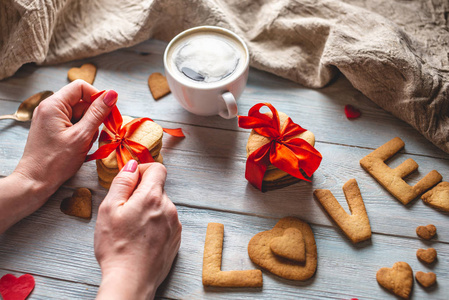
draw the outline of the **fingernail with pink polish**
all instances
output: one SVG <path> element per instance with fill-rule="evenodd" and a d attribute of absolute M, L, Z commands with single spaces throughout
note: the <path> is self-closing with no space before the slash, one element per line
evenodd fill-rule
<path fill-rule="evenodd" d="M 114 105 L 117 101 L 118 93 L 113 90 L 109 90 L 104 97 L 103 101 L 106 105 L 110 107 Z"/>
<path fill-rule="evenodd" d="M 130 162 L 129 160 L 123 168 L 123 171 L 126 172 L 130 172 L 132 173 L 136 171 L 138 164 L 136 160 L 130 160 Z"/>

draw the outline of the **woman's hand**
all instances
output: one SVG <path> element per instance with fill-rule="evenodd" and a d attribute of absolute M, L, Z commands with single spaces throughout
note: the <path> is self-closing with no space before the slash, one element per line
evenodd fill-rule
<path fill-rule="evenodd" d="M 91 104 L 90 96 L 99 91 L 83 80 L 76 80 L 41 102 L 34 112 L 27 141 L 23 155 L 17 167 L 11 175 L 0 180 L 0 234 L 15 223 L 40 208 L 59 187 L 63 183 L 77 172 L 84 161 L 87 154 L 98 134 L 98 128 L 111 111 L 117 100 L 117 93 L 113 90 L 104 93 Z"/>
<path fill-rule="evenodd" d="M 84 162 L 86 156 L 98 134 L 98 128 L 109 114 L 112 107 L 117 102 L 117 93 L 112 90 L 104 93 L 91 104 L 90 96 L 99 91 L 83 80 L 76 80 L 43 101 L 34 112 L 30 130 L 23 156 L 14 172 L 33 180 L 36 185 L 43 187 L 49 196 L 57 190 L 59 186 L 75 174 Z"/>
<path fill-rule="evenodd" d="M 100 265 L 103 275 L 97 299 L 146 299 L 154 297 L 157 288 L 167 276 L 180 245 L 182 227 L 179 221 L 176 208 L 170 200 L 164 190 L 166 175 L 166 170 L 164 166 L 158 163 L 142 164 L 138 166 L 136 161 L 131 160 L 124 167 L 113 181 L 108 194 L 100 206 L 96 225 L 94 245 L 96 257 Z"/>

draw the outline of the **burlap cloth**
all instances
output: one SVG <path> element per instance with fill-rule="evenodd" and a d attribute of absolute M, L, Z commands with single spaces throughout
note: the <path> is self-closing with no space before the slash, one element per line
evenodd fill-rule
<path fill-rule="evenodd" d="M 73 0 L 36 1 L 32 0 L 0 0 L 0 80 L 13 74 L 24 63 L 52 64 L 96 55 L 136 44 L 151 37 L 168 41 L 182 30 L 201 25 L 218 25 L 234 31 L 246 41 L 250 50 L 252 66 L 297 82 L 307 87 L 320 88 L 328 84 L 339 71 L 347 77 L 354 87 L 380 106 L 411 125 L 437 146 L 449 153 L 449 65 L 448 61 L 449 37 L 448 24 L 449 0 L 207 0 L 91 0 L 87 1 Z"/>

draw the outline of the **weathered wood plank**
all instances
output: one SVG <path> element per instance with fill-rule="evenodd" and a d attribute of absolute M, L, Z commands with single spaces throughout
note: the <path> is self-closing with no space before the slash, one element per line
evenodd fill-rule
<path fill-rule="evenodd" d="M 326 226 L 312 225 L 318 248 L 318 270 L 313 278 L 305 282 L 292 282 L 264 272 L 264 287 L 260 289 L 203 288 L 201 280 L 202 257 L 207 222 L 217 222 L 225 224 L 225 234 L 222 270 L 239 270 L 255 268 L 247 254 L 247 245 L 252 236 L 258 232 L 271 229 L 278 219 L 265 218 L 177 206 L 183 227 L 182 245 L 172 271 L 164 285 L 158 292 L 159 296 L 178 299 L 211 299 L 274 298 L 293 299 L 298 298 L 317 299 L 330 298 L 347 299 L 354 297 L 361 299 L 384 299 L 390 297 L 376 282 L 375 275 L 379 267 L 391 267 L 395 261 L 407 261 L 415 271 L 421 270 L 426 271 L 431 270 L 437 274 L 439 283 L 449 280 L 446 261 L 449 255 L 449 247 L 444 243 L 436 242 L 431 244 L 438 252 L 438 261 L 430 270 L 416 259 L 415 253 L 418 248 L 429 247 L 428 244 L 416 239 L 410 239 L 374 234 L 371 241 L 355 246 Z M 92 250 L 94 224 L 100 195 L 94 195 L 94 210 L 93 219 L 89 222 L 76 219 L 62 214 L 59 210 L 59 201 L 71 191 L 63 188 L 39 211 L 16 225 L 0 237 L 0 264 L 3 269 L 20 271 L 82 284 L 95 285 L 99 284 L 101 275 Z M 413 299 L 444 299 L 449 291 L 449 287 L 443 284 L 427 292 L 415 283 Z M 81 285 L 80 294 L 85 293 Z"/>
<path fill-rule="evenodd" d="M 431 144 L 413 128 L 380 108 L 352 87 L 348 81 L 342 77 L 328 87 L 318 90 L 307 89 L 295 83 L 251 68 L 247 87 L 239 101 L 239 110 L 241 114 L 246 114 L 251 106 L 258 102 L 270 102 L 279 110 L 287 113 L 297 122 L 314 133 L 319 141 L 362 147 L 375 148 L 391 136 L 402 136 L 409 137 L 408 148 L 409 153 L 429 155 L 448 159 L 448 155 Z M 98 67 L 97 77 L 94 85 L 101 90 L 113 88 L 120 94 L 118 106 L 124 114 L 135 116 L 146 116 L 159 120 L 234 130 L 238 130 L 236 120 L 224 120 L 219 117 L 203 117 L 195 116 L 186 112 L 170 94 L 157 102 L 152 99 L 147 84 L 147 77 L 154 72 L 164 72 L 161 52 L 163 43 L 156 41 L 151 41 L 140 47 L 121 50 L 86 60 L 71 62 L 54 66 L 38 67 L 32 64 L 22 67 L 15 76 L 0 82 L 0 99 L 20 101 L 37 92 L 46 89 L 55 91 L 68 83 L 66 78 L 68 69 L 86 62 L 94 62 Z M 349 121 L 345 116 L 343 110 L 345 104 L 352 104 L 361 109 L 363 114 L 360 119 Z"/>
<path fill-rule="evenodd" d="M 57 278 L 51 278 L 34 274 L 32 274 L 35 280 L 35 288 L 27 299 L 34 300 L 40 299 L 44 300 L 53 299 L 95 299 L 98 287 L 81 283 L 65 281 Z M 24 272 L 13 270 L 5 270 L 0 268 L 0 278 L 4 275 L 10 273 L 17 277 L 18 277 L 28 272 L 25 269 Z"/>
<path fill-rule="evenodd" d="M 244 177 L 246 154 L 245 146 L 248 133 L 183 125 L 187 138 L 180 140 L 165 135 L 162 152 L 169 174 L 166 188 L 175 203 L 191 206 L 278 218 L 288 214 L 294 214 L 315 224 L 332 225 L 331 221 L 313 198 L 312 193 L 315 188 L 330 189 L 344 207 L 347 208 L 341 188 L 345 182 L 351 178 L 357 178 L 367 209 L 373 231 L 378 233 L 391 234 L 416 238 L 414 230 L 417 226 L 432 223 L 439 228 L 438 240 L 449 242 L 448 214 L 439 212 L 425 205 L 418 199 L 405 207 L 384 190 L 375 180 L 360 167 L 359 160 L 372 151 L 368 149 L 349 147 L 318 142 L 316 147 L 324 156 L 322 164 L 314 176 L 312 183 L 303 182 L 290 187 L 265 193 L 261 193 L 248 184 Z M 28 129 L 26 124 L 22 126 L 12 126 L 0 132 L 0 175 L 6 176 L 13 171 L 22 154 Z M 438 170 L 446 180 L 449 176 L 449 161 L 435 158 L 399 153 L 389 164 L 394 167 L 409 157 L 414 158 L 420 166 L 419 172 L 408 179 L 409 183 L 413 184 L 434 168 Z M 84 186 L 96 191 L 103 189 L 97 183 L 95 164 L 91 162 L 84 165 L 75 177 L 65 184 L 70 187 Z M 163 126 L 169 127 L 174 124 L 159 122 Z"/>

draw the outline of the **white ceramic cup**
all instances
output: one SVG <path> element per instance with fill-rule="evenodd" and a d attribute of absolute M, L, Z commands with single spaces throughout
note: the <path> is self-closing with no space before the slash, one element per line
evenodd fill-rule
<path fill-rule="evenodd" d="M 205 116 L 219 115 L 227 120 L 236 117 L 238 111 L 236 102 L 245 88 L 248 76 L 249 68 L 249 54 L 247 46 L 241 38 L 234 33 L 226 29 L 213 26 L 201 26 L 186 30 L 172 39 L 166 48 L 163 59 L 164 63 L 165 73 L 171 91 L 177 101 L 188 111 L 194 114 Z M 229 41 L 238 46 L 242 60 L 232 74 L 216 82 L 204 83 L 200 83 L 187 77 L 177 70 L 173 60 L 173 53 L 180 44 L 186 39 L 190 38 L 194 35 L 198 35 L 207 34 L 218 35 L 222 38 L 229 39 Z"/>

